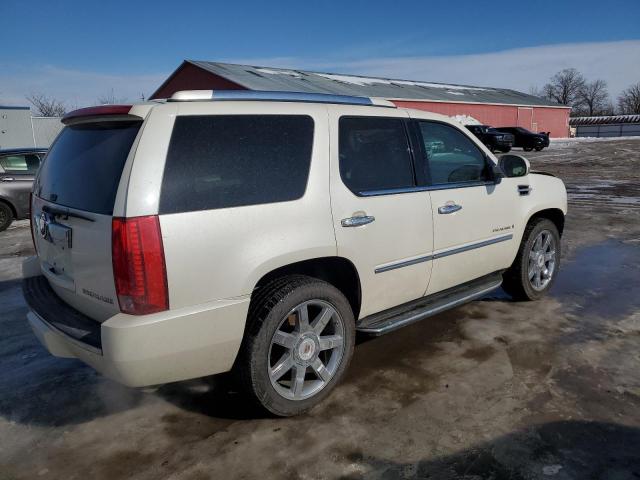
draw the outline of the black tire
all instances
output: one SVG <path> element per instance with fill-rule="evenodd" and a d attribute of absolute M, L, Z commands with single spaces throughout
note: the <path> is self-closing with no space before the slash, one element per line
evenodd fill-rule
<path fill-rule="evenodd" d="M 234 372 L 240 386 L 255 405 L 275 415 L 284 417 L 298 415 L 307 411 L 326 398 L 345 373 L 353 353 L 355 337 L 355 324 L 351 306 L 343 294 L 331 284 L 317 279 L 300 275 L 294 275 L 280 278 L 257 291 L 251 303 L 243 343 L 234 367 Z M 343 333 L 344 343 L 341 357 L 333 375 L 318 392 L 307 398 L 299 399 L 289 399 L 280 394 L 273 385 L 269 373 L 271 340 L 287 315 L 297 306 L 311 300 L 317 300 L 330 304 L 340 316 L 344 325 Z"/>
<path fill-rule="evenodd" d="M 533 148 L 531 147 L 523 147 L 523 150 L 527 152 L 529 152 L 533 150 Z"/>
<path fill-rule="evenodd" d="M 507 153 L 511 151 L 511 147 L 506 147 L 501 150 L 503 154 L 504 153 Z"/>
<path fill-rule="evenodd" d="M 540 146 L 536 146 L 538 147 L 535 147 L 535 151 L 540 152 L 538 151 L 542 151 L 544 147 Z"/>
<path fill-rule="evenodd" d="M 0 202 L 0 232 L 6 230 L 10 226 L 13 221 L 13 213 L 10 207 L 5 202 Z"/>
<path fill-rule="evenodd" d="M 494 146 L 492 145 L 488 145 L 488 150 L 489 148 L 490 152 L 495 153 L 496 150 Z"/>
<path fill-rule="evenodd" d="M 555 224 L 546 218 L 536 218 L 529 223 L 525 229 L 521 243 L 515 259 L 512 265 L 503 275 L 503 289 L 516 300 L 536 300 L 545 295 L 552 286 L 556 279 L 560 268 L 561 249 L 560 236 L 557 228 Z M 555 261 L 554 270 L 550 280 L 542 290 L 536 290 L 531 284 L 529 277 L 529 254 L 538 235 L 545 230 L 550 232 L 555 241 Z"/>

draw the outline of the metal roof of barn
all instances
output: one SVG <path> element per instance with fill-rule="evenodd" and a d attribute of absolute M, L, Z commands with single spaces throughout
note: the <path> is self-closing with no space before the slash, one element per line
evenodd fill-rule
<path fill-rule="evenodd" d="M 602 116 L 580 117 L 572 117 L 569 122 L 570 126 L 599 125 L 624 124 L 631 124 L 640 123 L 640 115 L 618 115 L 616 116 Z"/>
<path fill-rule="evenodd" d="M 375 77 L 317 72 L 309 71 L 192 60 L 186 60 L 191 64 L 251 90 L 280 91 L 314 93 L 323 93 L 354 96 L 377 97 L 388 99 L 444 102 L 497 104 L 529 106 L 566 107 L 551 101 L 513 90 L 508 89 L 394 79 Z"/>

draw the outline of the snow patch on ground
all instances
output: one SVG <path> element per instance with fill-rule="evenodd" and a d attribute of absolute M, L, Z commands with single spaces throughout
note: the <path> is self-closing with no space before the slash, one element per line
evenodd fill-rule
<path fill-rule="evenodd" d="M 633 140 L 640 140 L 640 136 L 627 136 L 625 137 L 585 137 L 563 138 L 550 138 L 550 144 L 549 148 L 563 148 L 572 146 L 581 143 L 616 141 L 620 140 L 624 141 Z"/>
<path fill-rule="evenodd" d="M 582 142 L 607 141 L 628 140 L 633 140 L 637 139 L 640 140 L 640 136 L 622 136 L 618 137 L 575 137 L 567 138 L 569 137 L 561 138 L 552 138 L 549 140 L 553 143 L 560 143 L 565 142 L 569 143 Z"/>

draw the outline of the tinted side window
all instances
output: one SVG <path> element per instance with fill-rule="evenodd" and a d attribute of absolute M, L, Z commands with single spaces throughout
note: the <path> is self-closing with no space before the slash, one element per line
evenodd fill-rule
<path fill-rule="evenodd" d="M 482 181 L 487 180 L 487 174 L 485 157 L 481 150 L 462 132 L 456 128 L 443 123 L 424 121 L 419 122 L 432 181 L 433 185 L 452 183 Z"/>
<path fill-rule="evenodd" d="M 356 193 L 374 190 L 390 189 L 415 186 L 412 162 L 403 120 L 394 118 L 370 117 L 341 117 L 339 124 L 339 149 L 340 171 L 343 182 L 352 191 Z"/>
<path fill-rule="evenodd" d="M 7 173 L 24 174 L 35 174 L 40 164 L 40 158 L 35 154 L 23 154 L 19 155 L 11 155 L 0 157 L 0 164 Z"/>
<path fill-rule="evenodd" d="M 309 172 L 313 141 L 313 121 L 309 116 L 293 115 L 221 115 L 217 116 L 181 116 L 176 119 L 171 139 L 163 178 L 160 202 L 160 214 L 234 207 L 294 200 L 303 196 Z"/>

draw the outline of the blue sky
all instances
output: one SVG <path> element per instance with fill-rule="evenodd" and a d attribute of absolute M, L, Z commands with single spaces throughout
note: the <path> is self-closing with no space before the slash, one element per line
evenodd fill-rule
<path fill-rule="evenodd" d="M 91 103 L 99 95 L 113 90 L 116 96 L 128 98 L 150 93 L 185 58 L 248 63 L 423 80 L 510 87 L 525 91 L 531 86 L 542 84 L 554 70 L 573 65 L 585 71 L 585 75 L 606 78 L 614 94 L 629 84 L 640 81 L 640 1 L 492 1 L 418 1 L 296 2 L 118 1 L 26 1 L 3 0 L 0 4 L 0 46 L 0 103 L 23 103 L 25 94 L 42 91 L 76 105 Z"/>

